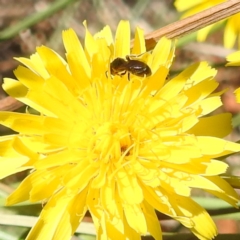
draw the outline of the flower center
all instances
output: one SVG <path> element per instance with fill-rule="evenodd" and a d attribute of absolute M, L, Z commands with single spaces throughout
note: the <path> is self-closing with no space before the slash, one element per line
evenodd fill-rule
<path fill-rule="evenodd" d="M 109 122 L 107 122 L 95 129 L 95 134 L 92 140 L 92 144 L 91 145 L 93 149 L 95 154 L 101 156 L 97 159 L 103 159 L 107 161 L 111 160 L 115 160 L 116 161 L 123 155 L 128 155 L 129 151 L 129 148 L 132 144 L 131 136 L 130 135 L 129 130 L 126 126 L 122 126 L 122 125 Z"/>

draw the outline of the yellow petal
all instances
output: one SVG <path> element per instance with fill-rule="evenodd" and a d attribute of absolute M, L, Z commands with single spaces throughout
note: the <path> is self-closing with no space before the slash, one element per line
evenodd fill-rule
<path fill-rule="evenodd" d="M 80 42 L 75 32 L 71 29 L 70 29 L 66 31 L 63 31 L 63 41 L 65 48 L 67 52 L 66 56 L 67 58 L 70 70 L 75 80 L 76 81 L 83 87 L 87 86 L 89 84 L 90 80 L 89 78 L 91 73 L 90 70 L 90 66 L 84 51 Z"/>
<path fill-rule="evenodd" d="M 188 217 L 190 218 L 192 222 L 192 226 L 190 229 L 198 238 L 204 240 L 209 239 L 213 239 L 217 234 L 217 230 L 215 225 L 213 221 L 207 212 L 199 205 L 193 201 L 189 198 L 181 197 L 177 197 L 176 200 L 176 204 L 178 205 L 179 209 L 183 215 Z M 183 221 L 182 223 L 184 225 L 185 225 Z"/>
<path fill-rule="evenodd" d="M 200 118 L 198 123 L 192 128 L 189 130 L 188 131 L 189 134 L 193 134 L 197 136 L 212 136 L 219 137 L 221 138 L 226 136 L 230 133 L 232 129 L 231 122 L 231 114 L 227 113 L 223 113 L 225 114 L 221 114 L 208 117 Z M 218 125 L 215 124 L 218 123 Z"/>
<path fill-rule="evenodd" d="M 163 66 L 168 67 L 168 64 L 171 64 L 172 60 L 172 59 L 169 59 L 169 56 L 172 51 L 174 51 L 174 47 L 172 41 L 167 39 L 167 38 L 162 37 L 158 42 L 152 53 L 152 62 L 151 67 L 152 73 L 154 73 L 158 70 L 160 66 Z M 173 56 L 171 57 L 173 58 Z"/>
<path fill-rule="evenodd" d="M 214 190 L 206 190 L 210 193 L 222 199 L 230 204 L 235 207 L 239 207 L 237 205 L 239 202 L 239 197 L 238 195 L 231 186 L 231 185 L 220 177 L 218 176 L 207 176 L 206 178 L 220 188 L 221 188 L 221 191 L 217 191 L 213 189 Z"/>
<path fill-rule="evenodd" d="M 109 26 L 108 25 L 106 26 L 100 31 L 93 36 L 95 37 L 93 38 L 98 39 L 102 38 L 106 40 L 108 46 L 111 46 L 109 45 L 113 44 L 113 38 L 111 30 Z"/>
<path fill-rule="evenodd" d="M 162 234 L 160 225 L 155 211 L 154 208 L 145 201 L 142 205 L 143 212 L 145 216 L 147 224 L 148 230 L 150 233 L 154 238 L 155 239 L 161 240 L 162 238 Z"/>
<path fill-rule="evenodd" d="M 144 35 L 144 31 L 140 28 L 137 27 L 135 31 L 134 45 L 131 53 L 134 54 L 138 55 L 146 52 L 145 42 Z"/>
<path fill-rule="evenodd" d="M 85 50 L 86 56 L 90 59 L 88 60 L 92 59 L 93 55 L 98 52 L 98 47 L 97 43 L 95 39 L 88 30 L 86 21 L 84 21 L 83 24 L 85 28 L 86 33 L 85 36 Z"/>
<path fill-rule="evenodd" d="M 117 175 L 117 179 L 119 191 L 119 194 L 123 201 L 127 202 L 125 203 L 133 204 L 142 202 L 143 198 L 143 195 L 141 187 L 140 187 L 136 178 L 137 177 L 131 176 L 124 170 L 119 170 L 116 175 Z"/>
<path fill-rule="evenodd" d="M 31 70 L 41 77 L 41 78 L 46 79 L 50 76 L 46 69 L 45 70 L 44 64 L 39 54 L 38 53 L 31 55 L 30 59 L 22 58 L 16 58 L 16 60 L 17 60 L 26 66 Z"/>
<path fill-rule="evenodd" d="M 124 204 L 123 206 L 125 217 L 126 215 L 126 219 L 130 227 L 131 227 L 137 232 L 141 234 L 146 234 L 147 232 L 147 225 L 145 217 L 140 206 L 136 205 L 132 205 Z"/>
<path fill-rule="evenodd" d="M 211 155 L 212 157 L 223 156 L 233 152 L 237 152 L 240 151 L 240 145 L 236 143 L 230 142 L 222 139 L 211 137 L 203 137 L 199 136 L 198 138 L 197 136 L 198 145 L 202 150 L 202 154 L 207 155 Z"/>
<path fill-rule="evenodd" d="M 77 198 L 78 201 L 72 196 L 70 195 L 63 197 L 66 193 L 65 191 L 59 193 L 56 197 L 50 200 L 44 208 L 40 216 L 40 218 L 36 224 L 31 230 L 27 238 L 25 239 L 29 240 L 33 239 L 40 240 L 40 239 L 53 240 L 61 239 L 65 240 L 69 239 L 75 230 L 79 222 L 83 215 L 86 211 L 86 209 L 82 208 L 83 204 L 81 204 L 81 197 L 83 200 L 86 196 L 86 191 L 81 194 Z M 75 217 L 72 216 L 70 222 L 70 215 L 73 212 L 69 212 L 68 209 L 69 207 L 72 208 L 72 204 L 78 202 L 78 210 L 78 214 L 75 214 Z M 71 227 L 74 226 L 74 228 Z"/>
<path fill-rule="evenodd" d="M 238 36 L 240 28 L 239 27 L 237 23 L 238 22 L 240 21 L 240 14 L 236 14 L 232 16 L 227 20 L 227 21 L 224 32 L 224 47 L 229 48 L 233 48 L 236 40 Z"/>
<path fill-rule="evenodd" d="M 229 63 L 226 64 L 226 66 L 240 66 L 240 51 L 235 51 L 237 52 L 232 53 L 227 56 L 227 58 L 226 58 Z"/>
<path fill-rule="evenodd" d="M 125 21 L 121 20 L 117 28 L 115 40 L 115 47 L 114 58 L 120 57 L 123 58 L 130 54 L 130 26 L 128 21 Z"/>

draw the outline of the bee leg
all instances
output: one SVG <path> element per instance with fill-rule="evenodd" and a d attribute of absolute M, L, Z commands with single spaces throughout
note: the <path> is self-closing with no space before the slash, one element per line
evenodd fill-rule
<path fill-rule="evenodd" d="M 125 75 L 126 73 L 126 71 L 122 71 L 124 72 L 119 73 L 119 77 L 120 75 L 121 77 Z"/>
<path fill-rule="evenodd" d="M 109 78 L 109 71 L 106 71 L 105 74 L 106 78 Z M 112 75 L 110 73 L 110 78 L 113 79 Z"/>
<path fill-rule="evenodd" d="M 130 72 L 128 72 L 128 81 L 130 81 Z"/>
<path fill-rule="evenodd" d="M 105 71 L 105 75 L 107 79 L 108 77 L 108 71 Z"/>

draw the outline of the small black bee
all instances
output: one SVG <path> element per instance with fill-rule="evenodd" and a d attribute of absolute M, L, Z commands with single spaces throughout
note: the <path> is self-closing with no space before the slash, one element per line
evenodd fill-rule
<path fill-rule="evenodd" d="M 127 54 L 126 59 L 126 60 L 122 58 L 117 58 L 112 61 L 110 65 L 111 76 L 112 75 L 117 75 L 122 76 L 128 73 L 128 79 L 130 75 L 130 73 L 139 77 L 147 77 L 151 75 L 152 73 L 150 67 L 145 63 L 141 61 L 137 60 L 130 59 L 130 58 Z"/>

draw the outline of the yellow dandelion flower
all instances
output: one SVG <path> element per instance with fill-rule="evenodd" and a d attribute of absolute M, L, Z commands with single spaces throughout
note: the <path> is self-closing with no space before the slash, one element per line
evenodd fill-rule
<path fill-rule="evenodd" d="M 240 51 L 235 51 L 237 52 L 234 52 L 228 55 L 226 59 L 227 59 L 228 63 L 227 62 L 226 66 L 240 66 Z M 239 88 L 234 91 L 234 92 L 236 96 L 236 100 L 239 104 L 240 102 L 240 88 Z"/>
<path fill-rule="evenodd" d="M 204 62 L 192 65 L 177 76 L 170 80 L 166 80 L 174 55 L 174 44 L 163 37 L 151 53 L 146 53 L 143 30 L 136 28 L 134 47 L 130 51 L 130 27 L 128 21 L 120 21 L 114 41 L 109 27 L 105 27 L 102 31 L 93 36 L 86 27 L 85 45 L 84 49 L 72 29 L 63 32 L 63 40 L 66 51 L 66 61 L 55 52 L 44 46 L 37 48 L 37 52 L 29 58 L 17 58 L 24 66 L 19 66 L 15 72 L 18 81 L 6 78 L 3 87 L 7 93 L 38 111 L 39 115 L 5 112 L 0 112 L 0 123 L 15 130 L 18 134 L 1 137 L 1 178 L 26 169 L 32 169 L 29 175 L 7 199 L 7 206 L 25 201 L 46 203 L 37 222 L 28 235 L 27 240 L 68 240 L 74 232 L 88 210 L 91 215 L 95 226 L 98 239 L 138 239 L 149 232 L 156 239 L 162 239 L 161 229 L 155 211 L 161 212 L 177 220 L 192 231 L 200 239 L 211 239 L 216 235 L 217 231 L 212 219 L 204 209 L 191 199 L 191 188 L 200 188 L 236 206 L 238 201 L 238 196 L 231 186 L 217 175 L 226 172 L 227 164 L 214 159 L 240 150 L 240 145 L 221 139 L 231 131 L 231 114 L 222 114 L 214 116 L 207 115 L 221 105 L 220 94 L 212 93 L 219 85 L 213 78 L 217 72 Z M 112 62 L 119 57 L 120 63 L 113 66 Z M 151 72 L 146 71 L 148 66 Z"/>
<path fill-rule="evenodd" d="M 232 16 L 227 19 L 211 25 L 206 27 L 202 29 L 197 32 L 197 40 L 201 42 L 206 40 L 207 36 L 214 25 L 222 24 L 223 22 L 226 23 L 224 31 L 224 37 L 223 41 L 226 48 L 233 48 L 235 44 L 237 37 L 238 39 L 238 46 L 240 49 L 240 27 L 238 23 L 240 22 L 240 13 L 239 13 Z M 226 0 L 203 0 L 191 1 L 179 0 L 175 0 L 175 5 L 176 9 L 180 12 L 184 12 L 182 16 L 182 18 L 184 18 L 192 15 L 212 7 L 221 3 L 226 2 Z"/>

